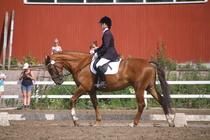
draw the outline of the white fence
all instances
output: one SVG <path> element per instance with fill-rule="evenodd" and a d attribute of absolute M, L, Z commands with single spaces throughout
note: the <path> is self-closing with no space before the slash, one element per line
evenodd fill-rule
<path fill-rule="evenodd" d="M 210 84 L 210 81 L 168 81 L 167 80 L 168 84 L 173 84 L 171 85 L 178 84 L 182 85 L 185 84 L 189 85 L 200 84 Z M 193 95 L 189 94 L 191 95 L 171 95 L 171 98 L 210 98 L 210 95 L 204 94 Z M 51 98 L 70 98 L 73 96 L 71 95 L 32 95 L 31 99 L 32 98 L 46 98 L 44 97 Z M 133 95 L 97 95 L 97 98 L 135 98 L 135 97 L 134 93 Z M 55 85 L 53 81 L 37 81 L 36 80 L 35 85 Z M 22 95 L 2 95 L 2 98 L 22 98 Z M 4 85 L 16 85 L 21 83 L 17 81 L 16 81 L 6 81 L 5 80 Z M 71 81 L 67 81 L 69 82 L 64 82 L 63 85 L 75 85 L 75 82 Z M 145 93 L 145 98 L 154 98 L 150 95 L 147 95 L 146 91 Z M 89 95 L 83 95 L 79 98 L 89 98 Z M 159 82 L 156 82 L 156 84 L 159 84 Z"/>

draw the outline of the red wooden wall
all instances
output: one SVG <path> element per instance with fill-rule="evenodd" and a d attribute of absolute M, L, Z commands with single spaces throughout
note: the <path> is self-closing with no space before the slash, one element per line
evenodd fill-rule
<path fill-rule="evenodd" d="M 210 3 L 208 2 L 204 4 L 181 4 L 159 5 L 25 5 L 22 0 L 0 0 L 0 22 L 1 40 L 0 49 L 2 53 L 3 28 L 5 12 L 8 11 L 10 16 L 12 10 L 15 10 L 15 21 L 13 47 L 12 57 L 16 57 L 20 60 L 29 53 L 38 58 L 42 63 L 44 59 L 44 53 L 50 54 L 54 38 L 58 38 L 61 42 L 60 44 L 63 50 L 74 51 L 89 52 L 89 47 L 92 41 L 97 40 L 101 45 L 101 40 L 102 32 L 98 23 L 101 17 L 108 16 L 113 20 L 113 25 L 111 30 L 115 38 L 115 45 L 119 53 L 126 58 L 128 55 L 139 58 L 150 59 L 151 55 L 155 55 L 156 51 L 157 45 L 162 39 L 166 44 L 166 52 L 169 57 L 180 62 L 192 61 L 197 62 L 201 59 L 205 62 L 210 62 Z"/>

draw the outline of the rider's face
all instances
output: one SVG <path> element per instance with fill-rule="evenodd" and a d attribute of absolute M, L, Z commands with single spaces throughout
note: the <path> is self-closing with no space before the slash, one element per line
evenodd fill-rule
<path fill-rule="evenodd" d="M 103 30 L 109 27 L 104 23 L 101 23 L 101 29 Z"/>

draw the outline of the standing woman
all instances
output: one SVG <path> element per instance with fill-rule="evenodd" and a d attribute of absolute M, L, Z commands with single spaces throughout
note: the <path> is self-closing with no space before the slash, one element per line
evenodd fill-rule
<path fill-rule="evenodd" d="M 1 73 L 0 74 L 0 105 L 1 105 L 1 100 L 2 92 L 4 92 L 4 80 L 6 79 L 6 75 Z M 0 106 L 0 107 L 1 107 L 1 106 Z"/>
<path fill-rule="evenodd" d="M 52 53 L 50 54 L 52 54 L 62 51 L 61 45 L 60 47 L 59 44 L 59 40 L 56 38 L 54 41 L 54 46 L 52 48 Z"/>
<path fill-rule="evenodd" d="M 32 80 L 36 81 L 35 80 L 35 77 L 34 72 L 29 69 L 29 64 L 27 63 L 25 63 L 23 68 L 24 70 L 20 75 L 19 80 L 20 82 L 22 80 L 21 84 L 21 88 L 23 95 L 23 106 L 25 109 L 29 108 L 30 103 L 31 99 L 31 95 L 33 88 L 33 84 Z"/>

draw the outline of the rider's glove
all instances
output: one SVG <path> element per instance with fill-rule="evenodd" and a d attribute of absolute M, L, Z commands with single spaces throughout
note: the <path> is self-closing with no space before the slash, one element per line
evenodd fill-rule
<path fill-rule="evenodd" d="M 96 53 L 94 53 L 94 59 L 98 58 L 98 54 Z"/>
<path fill-rule="evenodd" d="M 94 54 L 94 50 L 92 50 L 91 49 L 90 54 Z"/>

